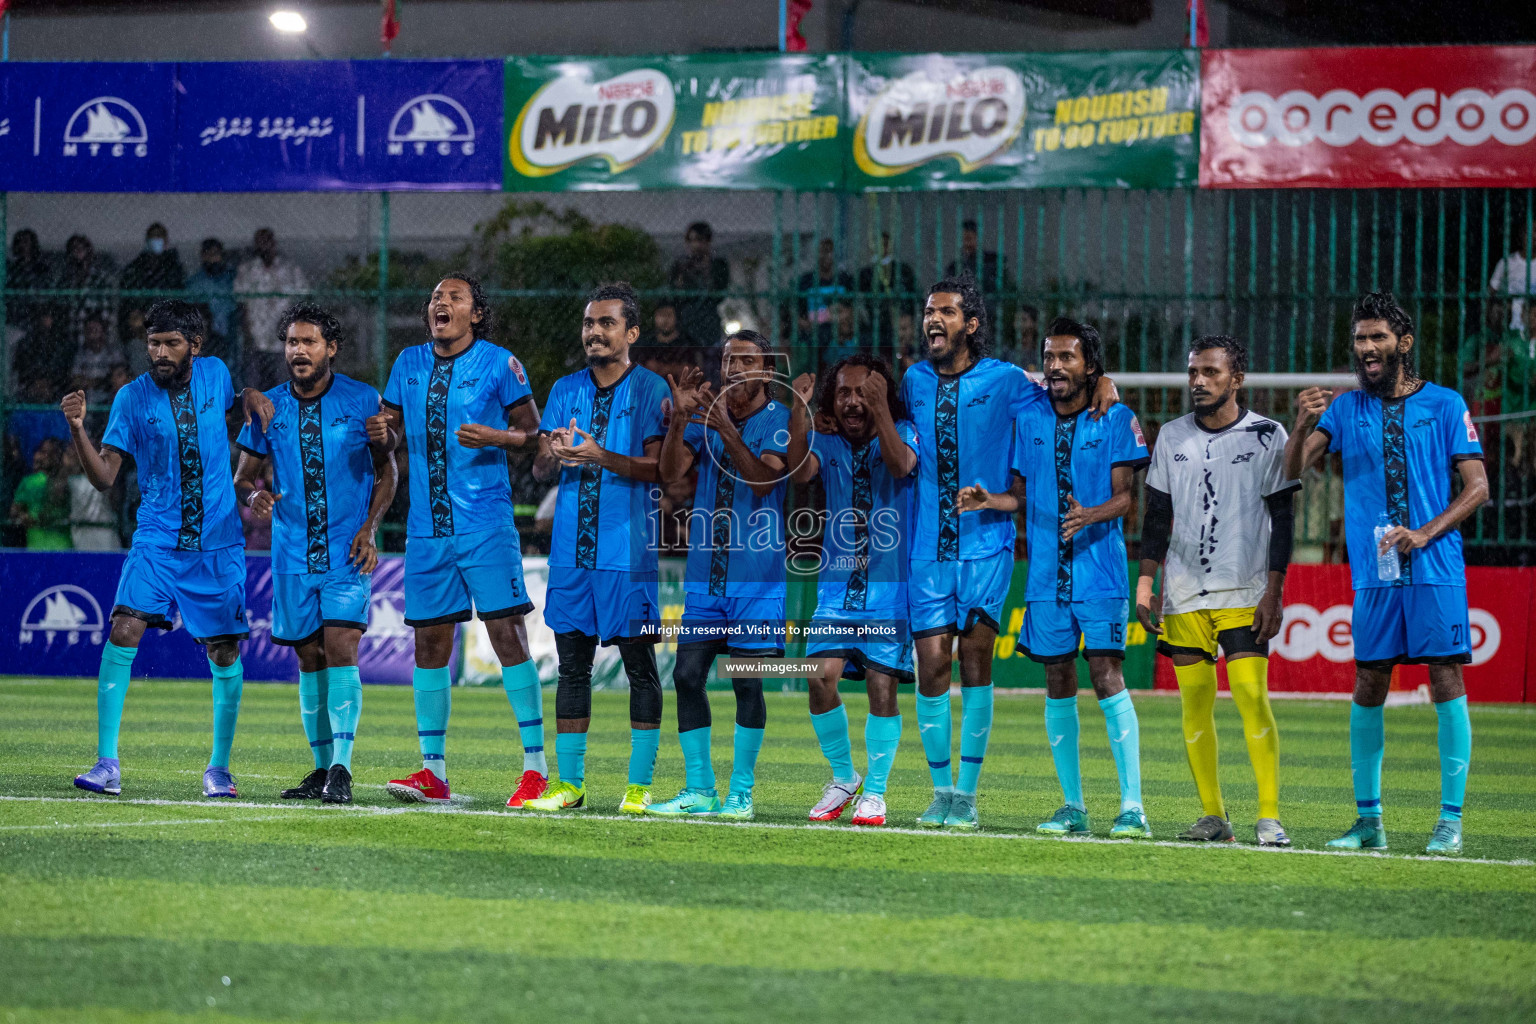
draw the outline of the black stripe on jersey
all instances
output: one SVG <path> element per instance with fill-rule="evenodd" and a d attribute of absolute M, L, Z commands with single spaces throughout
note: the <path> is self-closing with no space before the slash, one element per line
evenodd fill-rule
<path fill-rule="evenodd" d="M 598 518 L 602 467 L 592 462 L 581 466 L 578 496 L 578 513 L 575 555 L 577 567 L 592 569 L 596 567 L 598 547 Z M 597 389 L 594 397 L 589 433 L 597 445 L 604 445 L 615 388 Z"/>
<path fill-rule="evenodd" d="M 936 462 L 938 490 L 939 526 L 936 558 L 941 561 L 952 561 L 958 558 L 959 536 L 959 521 L 956 505 L 959 486 L 960 462 L 958 439 L 958 401 L 959 379 L 939 377 L 936 386 L 935 413 Z"/>
<path fill-rule="evenodd" d="M 327 539 L 328 515 L 321 401 L 299 402 L 298 419 L 298 437 L 300 461 L 303 479 L 306 525 L 306 568 L 309 573 L 324 573 L 330 570 Z"/>
<path fill-rule="evenodd" d="M 713 510 L 711 518 L 712 546 L 708 592 L 712 596 L 725 596 L 728 574 L 734 501 L 735 479 L 732 459 L 729 452 L 722 451 L 719 458 Z"/>
<path fill-rule="evenodd" d="M 429 498 L 434 537 L 452 536 L 454 532 L 453 511 L 448 489 L 447 444 L 447 407 L 456 359 L 435 358 L 427 390 L 425 418 Z"/>
<path fill-rule="evenodd" d="M 198 424 L 191 384 L 185 388 L 168 393 L 177 434 L 180 494 L 180 524 L 177 541 L 177 550 L 200 550 L 204 503 L 201 456 L 198 441 Z"/>
<path fill-rule="evenodd" d="M 1409 524 L 1406 443 L 1404 428 L 1405 400 L 1389 400 L 1381 403 L 1383 436 L 1382 440 L 1386 506 L 1389 523 L 1407 528 Z M 1405 585 L 1412 583 L 1411 554 L 1399 552 L 1400 572 L 1400 584 Z"/>
<path fill-rule="evenodd" d="M 1072 472 L 1072 455 L 1077 419 L 1075 415 L 1067 418 L 1057 417 L 1054 438 L 1054 464 L 1057 490 L 1058 522 L 1064 519 L 1069 510 L 1069 500 L 1073 489 Z M 1071 538 L 1063 539 L 1058 528 L 1057 539 L 1056 596 L 1059 603 L 1072 601 L 1073 587 L 1072 583 L 1073 543 Z"/>
<path fill-rule="evenodd" d="M 874 444 L 872 439 L 854 451 L 851 472 L 851 492 L 854 538 L 853 552 L 854 562 L 853 569 L 848 578 L 843 605 L 844 610 L 862 610 L 866 608 L 870 551 L 869 524 L 872 509 L 872 486 L 871 473 Z"/>

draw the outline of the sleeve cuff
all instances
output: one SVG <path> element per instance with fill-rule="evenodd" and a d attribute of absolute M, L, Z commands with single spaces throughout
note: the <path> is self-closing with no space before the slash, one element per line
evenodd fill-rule
<path fill-rule="evenodd" d="M 398 411 L 402 411 L 402 406 L 386 398 L 381 398 L 382 404 L 387 408 Z"/>
<path fill-rule="evenodd" d="M 103 442 L 101 446 L 102 450 L 108 450 L 116 452 L 121 456 L 127 458 L 132 458 L 131 454 L 123 449 L 115 445 Z"/>
<path fill-rule="evenodd" d="M 504 410 L 508 412 L 528 402 L 533 401 L 533 395 L 530 393 L 519 398 L 507 405 Z"/>
<path fill-rule="evenodd" d="M 1111 468 L 1126 467 L 1137 469 L 1144 468 L 1150 464 L 1151 460 L 1149 455 L 1134 459 L 1117 461 L 1111 464 Z"/>
<path fill-rule="evenodd" d="M 242 451 L 258 458 L 265 458 L 266 454 L 248 446 L 237 440 L 234 445 Z"/>
<path fill-rule="evenodd" d="M 642 447 L 654 441 L 663 441 L 665 437 L 665 433 L 653 434 L 645 437 L 642 442 Z"/>
<path fill-rule="evenodd" d="M 1461 462 L 1473 460 L 1486 462 L 1486 455 L 1482 453 L 1454 453 L 1451 459 L 1452 464 L 1455 465 Z"/>

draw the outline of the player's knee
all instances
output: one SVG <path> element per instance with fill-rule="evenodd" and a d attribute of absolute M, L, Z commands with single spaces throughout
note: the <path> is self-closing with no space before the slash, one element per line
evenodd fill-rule
<path fill-rule="evenodd" d="M 209 644 L 207 648 L 207 656 L 211 662 L 221 668 L 231 667 L 239 657 L 239 648 L 237 643 L 233 641 L 221 641 L 216 643 Z"/>
<path fill-rule="evenodd" d="M 514 615 L 495 619 L 486 622 L 487 636 L 502 666 L 510 666 L 529 659 L 523 615 Z"/>
<path fill-rule="evenodd" d="M 810 713 L 815 714 L 824 714 L 836 708 L 840 702 L 838 691 L 838 676 L 824 675 L 818 678 L 808 679 Z"/>
<path fill-rule="evenodd" d="M 1125 690 L 1125 686 L 1121 661 L 1113 658 L 1094 658 L 1089 661 L 1090 678 L 1097 700 L 1105 700 Z"/>
<path fill-rule="evenodd" d="M 674 688 L 680 693 L 697 691 L 703 693 L 713 655 L 713 650 L 706 648 L 679 648 L 673 669 Z"/>
<path fill-rule="evenodd" d="M 324 644 L 324 656 L 327 667 L 353 667 L 357 665 L 361 632 L 353 629 L 333 629 L 326 629 Z"/>
<path fill-rule="evenodd" d="M 328 667 L 328 661 L 325 648 L 319 641 L 312 641 L 295 648 L 300 671 L 306 673 L 313 673 L 321 671 Z"/>
<path fill-rule="evenodd" d="M 416 628 L 414 642 L 415 665 L 418 669 L 435 669 L 447 667 L 451 654 L 454 636 L 454 624 L 444 624 Z"/>
<path fill-rule="evenodd" d="M 143 620 L 132 616 L 118 615 L 112 619 L 112 628 L 109 641 L 116 646 L 136 648 L 139 644 L 146 629 L 147 624 Z"/>
<path fill-rule="evenodd" d="M 582 679 L 571 679 L 562 674 L 557 683 L 556 694 L 556 715 L 558 719 L 586 719 L 591 717 L 591 691 L 590 678 Z"/>
<path fill-rule="evenodd" d="M 895 677 L 879 673 L 870 672 L 867 684 L 870 714 L 877 717 L 891 717 L 899 714 L 898 693 L 898 683 Z"/>
<path fill-rule="evenodd" d="M 746 728 L 763 729 L 766 725 L 766 708 L 762 680 L 758 678 L 732 680 L 737 702 L 736 723 Z"/>
<path fill-rule="evenodd" d="M 1391 671 L 1390 667 L 1384 670 L 1372 667 L 1357 666 L 1353 703 L 1368 707 L 1373 707 L 1383 705 L 1390 689 Z"/>
<path fill-rule="evenodd" d="M 1442 703 L 1462 697 L 1466 695 L 1462 670 L 1462 666 L 1458 664 L 1448 665 L 1429 665 L 1429 671 L 1431 700 L 1435 703 Z"/>
<path fill-rule="evenodd" d="M 1075 661 L 1045 665 L 1045 673 L 1047 688 L 1047 696 L 1053 699 L 1066 699 L 1076 696 L 1078 688 L 1076 665 Z"/>

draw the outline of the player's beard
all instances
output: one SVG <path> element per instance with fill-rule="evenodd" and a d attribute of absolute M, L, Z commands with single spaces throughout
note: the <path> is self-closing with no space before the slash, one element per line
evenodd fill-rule
<path fill-rule="evenodd" d="M 1380 399 L 1393 397 L 1403 368 L 1403 361 L 1400 352 L 1395 350 L 1381 355 L 1381 373 L 1374 381 L 1368 378 L 1362 361 L 1358 355 L 1352 355 L 1353 369 L 1362 390 L 1373 397 Z"/>
<path fill-rule="evenodd" d="M 190 352 L 185 359 L 171 367 L 165 367 L 162 362 L 157 361 L 151 365 L 150 371 L 151 378 L 155 384 L 163 389 L 178 389 L 184 386 L 190 381 L 192 358 Z"/>
<path fill-rule="evenodd" d="M 952 369 L 962 350 L 968 347 L 969 343 L 968 335 L 963 330 L 957 335 L 947 335 L 950 344 L 943 354 L 935 354 L 931 347 L 931 334 L 924 339 L 927 346 L 927 358 L 937 371 L 948 372 Z"/>
<path fill-rule="evenodd" d="M 617 356 L 611 354 L 595 353 L 588 353 L 586 357 L 586 363 L 588 367 L 594 369 L 603 368 L 612 365 L 617 362 Z"/>
<path fill-rule="evenodd" d="M 1047 393 L 1053 405 L 1070 405 L 1078 401 L 1088 388 L 1088 381 L 1087 377 L 1076 379 L 1067 376 L 1068 387 L 1067 391 L 1060 395 L 1050 388 L 1051 381 L 1047 379 Z"/>

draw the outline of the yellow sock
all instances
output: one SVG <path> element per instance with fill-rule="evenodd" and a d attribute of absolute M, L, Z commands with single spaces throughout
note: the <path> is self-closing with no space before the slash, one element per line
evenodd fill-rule
<path fill-rule="evenodd" d="M 1226 816 L 1218 777 L 1218 746 L 1214 718 L 1214 706 L 1217 688 L 1217 676 L 1214 664 L 1202 661 L 1190 666 L 1174 666 L 1181 696 L 1182 726 L 1190 766 L 1202 804 L 1202 815 Z"/>
<path fill-rule="evenodd" d="M 1278 818 L 1279 758 L 1278 730 L 1267 692 L 1267 658 L 1257 656 L 1227 661 L 1227 668 L 1230 690 L 1242 719 L 1249 754 L 1257 784 L 1259 817 Z"/>

